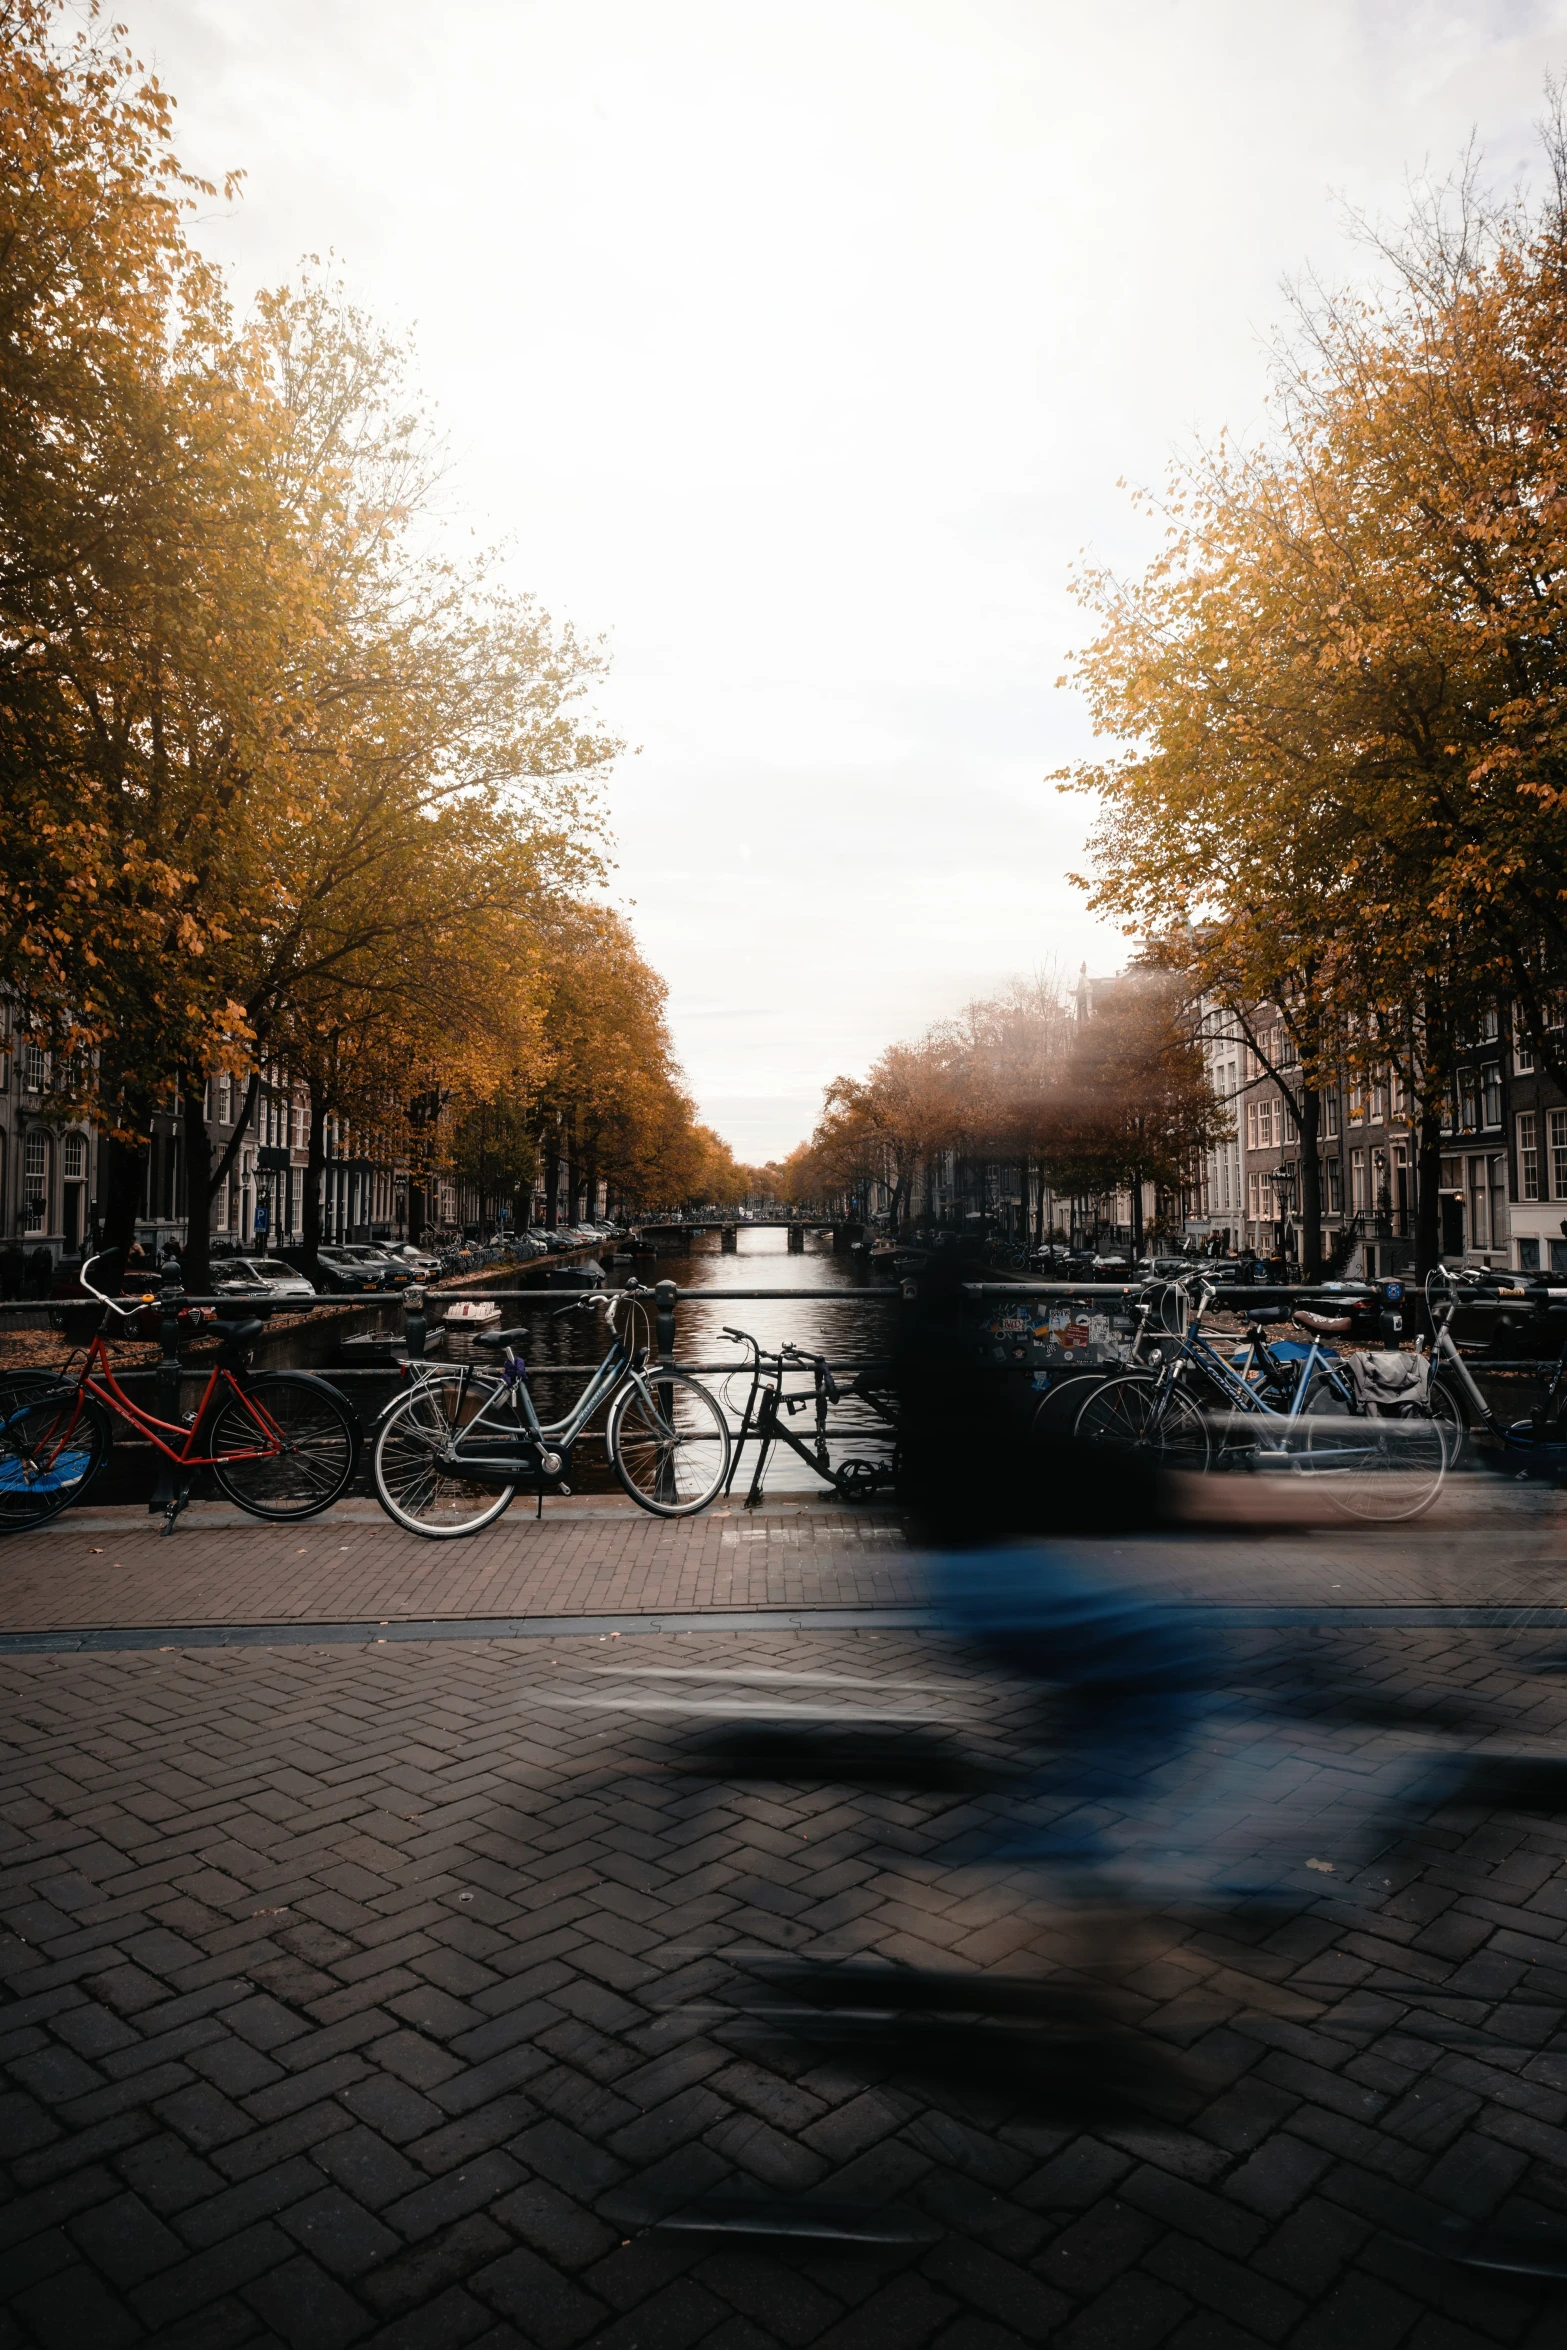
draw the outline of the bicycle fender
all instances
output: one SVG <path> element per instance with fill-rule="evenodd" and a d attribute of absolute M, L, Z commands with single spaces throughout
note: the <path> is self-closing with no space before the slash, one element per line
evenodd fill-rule
<path fill-rule="evenodd" d="M 237 1382 L 243 1394 L 263 1385 L 272 1378 L 286 1379 L 291 1385 L 301 1384 L 331 1395 L 337 1403 L 346 1405 L 352 1418 L 357 1444 L 362 1448 L 364 1441 L 363 1425 L 353 1400 L 328 1379 L 311 1372 L 280 1368 L 276 1371 L 267 1371 Z"/>

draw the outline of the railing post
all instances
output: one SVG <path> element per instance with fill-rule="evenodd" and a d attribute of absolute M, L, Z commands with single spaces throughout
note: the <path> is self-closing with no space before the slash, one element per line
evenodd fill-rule
<path fill-rule="evenodd" d="M 666 1279 L 655 1284 L 655 1338 L 659 1363 L 672 1364 L 674 1360 L 676 1337 L 676 1319 L 677 1283 Z"/>
<path fill-rule="evenodd" d="M 179 1315 L 185 1301 L 181 1275 L 164 1275 L 160 1290 L 162 1356 L 156 1368 L 157 1417 L 176 1425 L 180 1424 L 183 1369 L 178 1357 Z M 148 1514 L 167 1512 L 178 1493 L 180 1481 L 175 1464 L 159 1452 L 159 1466 Z"/>
<path fill-rule="evenodd" d="M 408 1289 L 403 1296 L 405 1344 L 407 1358 L 410 1362 L 425 1359 L 428 1332 L 425 1291 L 416 1286 Z"/>

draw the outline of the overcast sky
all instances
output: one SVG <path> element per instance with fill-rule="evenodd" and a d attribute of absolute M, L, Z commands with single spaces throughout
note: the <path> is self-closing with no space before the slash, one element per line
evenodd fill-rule
<path fill-rule="evenodd" d="M 1545 73 L 1567 66 L 1567 0 L 1294 0 L 440 0 L 119 0 L 138 48 L 177 95 L 183 160 L 209 174 L 246 170 L 242 202 L 200 229 L 243 295 L 330 247 L 356 295 L 417 338 L 421 373 L 450 435 L 464 520 L 509 546 L 512 577 L 614 651 L 604 710 L 639 751 L 616 774 L 617 888 L 670 987 L 675 1037 L 702 1110 L 746 1158 L 782 1153 L 810 1129 L 824 1082 L 1009 976 L 1047 961 L 1115 968 L 1123 942 L 1091 923 L 1072 884 L 1087 813 L 1043 780 L 1086 739 L 1081 708 L 1054 683 L 1083 626 L 1066 592 L 1071 559 L 1085 545 L 1126 565 L 1144 551 L 1118 480 L 1154 481 L 1193 434 L 1258 429 L 1282 275 L 1356 268 L 1338 202 L 1398 211 L 1407 171 L 1447 166 L 1474 128 L 1504 181 L 1529 168 Z"/>

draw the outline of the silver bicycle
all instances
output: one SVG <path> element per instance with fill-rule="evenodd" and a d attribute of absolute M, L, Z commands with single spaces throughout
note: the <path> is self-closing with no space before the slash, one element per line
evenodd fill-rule
<path fill-rule="evenodd" d="M 720 1493 L 728 1473 L 732 1445 L 726 1417 L 716 1398 L 691 1375 L 651 1360 L 646 1310 L 623 1292 L 590 1292 L 555 1315 L 604 1313 L 610 1337 L 608 1349 L 570 1409 L 556 1420 L 541 1421 L 534 1405 L 526 1362 L 513 1347 L 528 1334 L 520 1328 L 480 1334 L 473 1343 L 502 1353 L 500 1368 L 410 1363 L 411 1389 L 383 1413 L 372 1442 L 371 1465 L 376 1498 L 397 1524 L 428 1538 L 447 1539 L 474 1533 L 500 1519 L 520 1489 L 569 1493 L 573 1448 L 605 1405 L 605 1450 L 623 1488 L 640 1507 L 663 1518 L 695 1515 Z"/>

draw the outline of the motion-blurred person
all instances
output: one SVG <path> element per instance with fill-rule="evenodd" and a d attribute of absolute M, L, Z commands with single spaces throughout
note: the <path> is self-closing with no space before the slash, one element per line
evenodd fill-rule
<path fill-rule="evenodd" d="M 1149 1773 L 1168 1770 L 1192 1749 L 1220 1668 L 1216 1646 L 1197 1614 L 1133 1587 L 1109 1557 L 1113 1539 L 1156 1534 L 1169 1522 L 1159 1477 L 1148 1457 L 1062 1442 L 1030 1445 L 1008 1411 L 1005 1378 L 983 1364 L 963 1284 L 977 1269 L 933 1264 L 910 1313 L 900 1356 L 902 1495 L 943 1623 L 1010 1673 L 1051 1686 L 1063 1708 L 1055 1765 L 1032 1791 L 1052 1800 L 1056 1823 L 1009 1838 L 1008 1852 L 1081 1869 L 1103 1865 L 1126 1838 L 1107 1835 L 1109 1821 L 1146 1801 Z"/>

